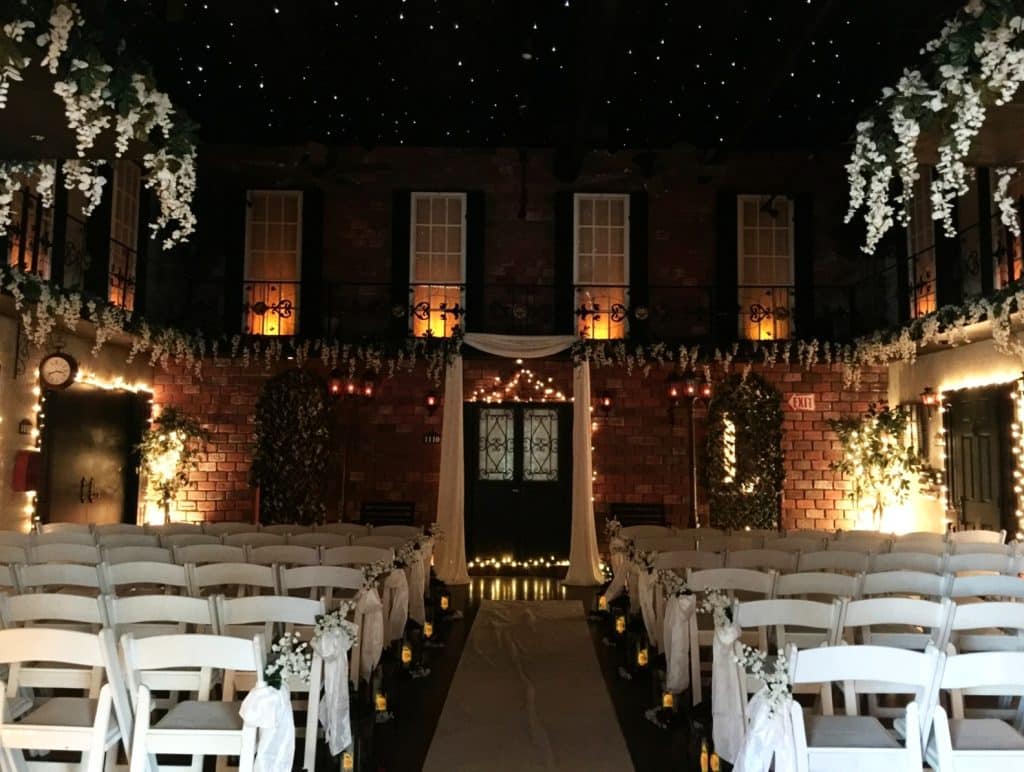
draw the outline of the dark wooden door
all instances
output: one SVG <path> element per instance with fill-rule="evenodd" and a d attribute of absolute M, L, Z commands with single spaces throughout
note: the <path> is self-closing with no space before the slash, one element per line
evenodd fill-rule
<path fill-rule="evenodd" d="M 38 509 L 43 522 L 115 523 L 136 521 L 138 490 L 137 454 L 134 448 L 141 441 L 143 399 L 130 392 L 104 390 L 82 385 L 75 385 L 64 391 L 51 391 L 46 396 L 43 435 L 44 484 L 40 492 Z"/>
<path fill-rule="evenodd" d="M 465 417 L 467 544 L 469 558 L 513 556 L 518 559 L 547 557 L 566 558 L 570 542 L 572 491 L 572 405 L 544 403 L 513 403 L 508 404 L 467 404 Z"/>
<path fill-rule="evenodd" d="M 1008 431 L 1012 406 L 1009 390 L 1005 387 L 964 390 L 951 394 L 948 418 L 950 491 L 952 502 L 959 512 L 961 527 L 997 530 L 1006 527 L 1006 521 L 1012 519 L 1009 515 L 1007 489 L 1010 480 L 1007 466 L 1011 458 Z"/>

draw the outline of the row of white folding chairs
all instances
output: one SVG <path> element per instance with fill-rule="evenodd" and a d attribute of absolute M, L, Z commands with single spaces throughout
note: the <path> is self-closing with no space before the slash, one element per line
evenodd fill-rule
<path fill-rule="evenodd" d="M 202 533 L 220 536 L 229 534 L 259 531 L 280 534 L 297 534 L 314 532 L 335 533 L 357 536 L 377 534 L 413 536 L 424 533 L 421 526 L 401 525 L 379 525 L 345 522 L 335 522 L 306 526 L 298 524 L 282 524 L 264 525 L 257 523 L 237 521 L 204 521 L 196 523 L 181 523 L 136 525 L 127 523 L 91 524 L 60 522 L 41 524 L 38 531 L 42 534 L 77 533 L 93 533 L 98 535 L 152 533 L 157 534 L 189 534 Z"/>
<path fill-rule="evenodd" d="M 960 707 L 964 694 L 1024 698 L 1024 651 L 1006 651 L 948 654 L 933 646 L 917 651 L 872 645 L 852 645 L 801 649 L 792 645 L 788 648 L 789 678 L 795 692 L 831 694 L 832 684 L 842 685 L 846 715 L 835 716 L 829 700 L 822 700 L 822 712 L 809 713 L 795 700 L 789 708 L 795 742 L 795 768 L 801 772 L 812 770 L 880 769 L 919 772 L 925 762 L 937 772 L 980 772 L 1000 768 L 1024 768 L 1024 727 L 1018 715 L 1012 725 L 993 717 L 967 718 Z M 891 731 L 875 717 L 858 715 L 858 696 L 864 692 L 871 694 L 908 694 L 912 696 Z M 946 692 L 954 714 L 951 722 L 939 701 Z"/>
<path fill-rule="evenodd" d="M 908 570 L 939 574 L 983 571 L 1015 575 L 1024 571 L 1024 555 L 988 552 L 936 555 L 924 553 L 904 552 L 872 554 L 840 550 L 797 552 L 767 549 L 756 549 L 721 552 L 708 552 L 699 550 L 671 549 L 675 544 L 662 543 L 654 556 L 655 566 L 661 568 L 705 569 L 726 567 L 776 571 L 783 573 L 802 571 L 833 571 L 853 574 L 858 573 Z"/>
<path fill-rule="evenodd" d="M 344 561 L 355 560 L 370 562 L 389 559 L 405 542 L 405 537 L 373 536 L 360 539 L 358 544 L 319 547 L 281 544 L 257 546 L 253 545 L 230 545 L 217 543 L 180 545 L 171 547 L 147 546 L 98 546 L 79 544 L 49 544 L 31 547 L 27 550 L 18 547 L 0 546 L 0 564 L 25 564 L 70 563 L 88 564 L 148 561 L 169 563 L 248 562 L 267 564 L 277 563 L 295 565 L 334 565 Z"/>

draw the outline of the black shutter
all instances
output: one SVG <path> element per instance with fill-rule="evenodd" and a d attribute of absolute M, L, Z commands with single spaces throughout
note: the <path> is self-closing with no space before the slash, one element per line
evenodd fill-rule
<path fill-rule="evenodd" d="M 892 229 L 884 238 L 889 239 L 892 246 L 891 252 L 894 256 L 896 265 L 897 309 L 896 319 L 899 324 L 906 324 L 911 318 L 910 310 L 913 304 L 913 289 L 910 285 L 910 268 L 909 241 L 906 228 Z"/>
<path fill-rule="evenodd" d="M 402 337 L 408 335 L 409 325 L 408 315 L 410 311 L 410 237 L 411 193 L 407 190 L 395 190 L 392 199 L 392 269 L 391 273 L 392 293 L 392 305 L 396 308 L 404 309 L 405 313 L 400 316 L 392 313 L 393 334 Z"/>
<path fill-rule="evenodd" d="M 303 190 L 302 217 L 301 286 L 299 313 L 299 334 L 306 338 L 314 338 L 323 335 L 323 300 L 326 289 L 323 276 L 324 212 L 324 193 L 318 189 Z"/>
<path fill-rule="evenodd" d="M 632 310 L 649 307 L 649 261 L 648 257 L 649 239 L 648 192 L 642 191 L 630 194 L 629 205 L 629 274 L 628 279 L 630 287 L 629 306 Z M 646 338 L 648 314 L 642 320 L 633 315 L 630 321 L 630 337 L 641 339 Z"/>
<path fill-rule="evenodd" d="M 814 231 L 813 200 L 810 194 L 799 194 L 794 197 L 793 236 L 794 262 L 794 286 L 795 298 L 790 309 L 794 315 L 795 329 L 791 330 L 791 337 L 808 338 L 815 335 L 814 262 Z"/>
<path fill-rule="evenodd" d="M 224 328 L 227 333 L 244 332 L 243 318 L 245 240 L 248 208 L 250 204 L 247 189 L 235 186 L 228 186 L 220 191 L 219 202 L 211 202 L 214 209 L 221 208 L 220 229 L 220 245 L 224 255 L 225 276 L 224 289 Z"/>
<path fill-rule="evenodd" d="M 112 165 L 106 164 L 97 171 L 106 178 L 105 193 L 88 219 L 86 227 L 86 249 L 88 257 L 88 263 L 85 269 L 83 285 L 85 293 L 107 299 L 108 293 L 112 207 L 114 184 L 114 171 Z"/>
<path fill-rule="evenodd" d="M 152 191 L 142 187 L 140 182 L 138 221 L 138 232 L 136 248 L 136 254 L 134 298 L 134 312 L 143 316 L 147 310 L 147 293 L 148 289 L 147 276 L 150 249 L 155 245 L 162 250 L 162 238 L 158 240 L 153 238 L 149 223 L 155 219 L 154 215 L 158 204 Z"/>
<path fill-rule="evenodd" d="M 59 286 L 63 286 L 67 243 L 68 192 L 65 186 L 65 179 L 62 163 L 59 159 L 56 163 L 56 174 L 54 184 L 53 230 L 51 250 L 51 261 L 50 278 L 53 283 Z M 8 247 L 4 244 L 0 249 L 0 254 L 8 254 Z M 148 223 L 140 223 L 140 231 L 143 227 L 148 231 Z"/>
<path fill-rule="evenodd" d="M 712 300 L 714 310 L 713 335 L 716 341 L 723 343 L 733 340 L 737 337 L 738 325 L 738 294 L 737 194 L 732 191 L 720 191 L 717 196 L 716 217 L 716 262 L 714 296 Z"/>
<path fill-rule="evenodd" d="M 485 196 L 482 191 L 471 191 L 467 193 L 466 214 L 466 315 L 461 322 L 463 329 L 478 332 L 486 332 L 485 293 L 485 237 L 486 219 Z"/>
<path fill-rule="evenodd" d="M 575 296 L 573 284 L 573 265 L 574 243 L 573 227 L 574 215 L 574 197 L 572 191 L 560 191 L 555 193 L 554 206 L 554 298 L 553 306 L 554 316 L 552 334 L 572 334 L 575 329 L 573 310 L 575 306 Z"/>
<path fill-rule="evenodd" d="M 976 167 L 976 182 L 978 201 L 978 219 L 979 235 L 978 239 L 981 289 L 983 295 L 990 295 L 994 289 L 994 274 L 997 267 L 995 260 L 992 236 L 992 209 L 990 174 L 988 167 Z"/>
<path fill-rule="evenodd" d="M 959 304 L 963 297 L 960 257 L 960 237 L 947 237 L 942 221 L 934 220 L 935 279 L 936 299 L 937 307 Z M 954 205 L 951 213 L 954 230 L 959 231 L 958 207 Z"/>

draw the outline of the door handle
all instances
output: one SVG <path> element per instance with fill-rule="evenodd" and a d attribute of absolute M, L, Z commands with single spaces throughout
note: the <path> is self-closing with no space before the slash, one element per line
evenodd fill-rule
<path fill-rule="evenodd" d="M 79 495 L 80 503 L 85 503 L 85 492 L 86 478 L 83 476 L 80 481 L 80 491 Z"/>
<path fill-rule="evenodd" d="M 95 499 L 93 491 L 94 478 L 89 478 L 88 487 L 87 499 L 88 503 L 92 503 Z"/>

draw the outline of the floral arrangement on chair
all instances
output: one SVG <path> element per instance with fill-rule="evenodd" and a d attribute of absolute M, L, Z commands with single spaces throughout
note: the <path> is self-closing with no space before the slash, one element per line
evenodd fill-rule
<path fill-rule="evenodd" d="M 694 594 L 683 577 L 675 571 L 670 569 L 661 569 L 656 572 L 656 581 L 663 586 L 667 597 L 680 597 Z"/>
<path fill-rule="evenodd" d="M 325 614 L 317 616 L 313 632 L 314 640 L 339 630 L 345 643 L 345 648 L 350 648 L 358 642 L 359 632 L 358 624 L 347 619 L 355 607 L 355 602 L 348 600 L 343 600 L 337 608 Z"/>
<path fill-rule="evenodd" d="M 765 651 L 740 643 L 739 648 L 740 653 L 735 656 L 736 663 L 742 666 L 747 673 L 761 680 L 764 684 L 763 690 L 770 717 L 786 705 L 792 696 L 792 686 L 789 679 L 789 664 L 784 649 L 779 649 L 771 664 L 771 668 L 766 667 L 768 663 L 768 655 Z"/>
<path fill-rule="evenodd" d="M 731 623 L 731 611 L 732 601 L 725 592 L 717 588 L 707 588 L 704 592 L 698 608 L 700 612 L 712 615 L 716 629 Z"/>
<path fill-rule="evenodd" d="M 301 640 L 299 633 L 287 633 L 279 638 L 271 647 L 270 654 L 264 669 L 264 679 L 267 685 L 280 689 L 293 679 L 305 684 L 309 682 L 312 657 L 312 653 L 308 644 Z"/>

